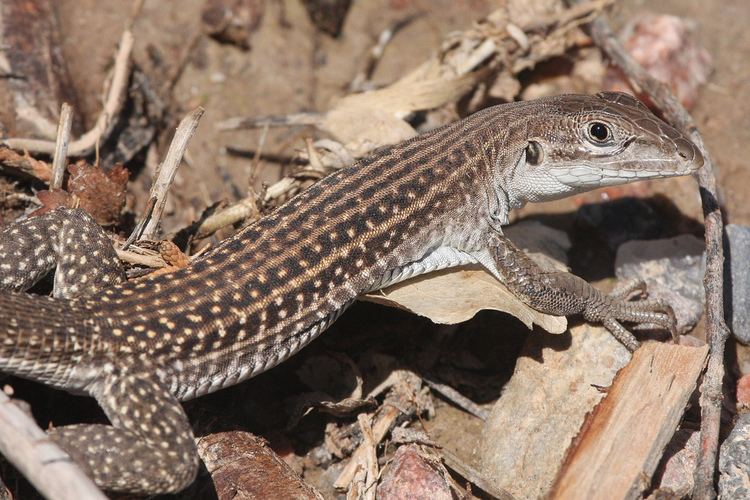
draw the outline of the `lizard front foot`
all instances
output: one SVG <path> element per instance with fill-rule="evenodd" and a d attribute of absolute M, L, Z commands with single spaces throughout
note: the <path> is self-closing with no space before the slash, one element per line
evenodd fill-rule
<path fill-rule="evenodd" d="M 672 307 L 661 299 L 650 299 L 646 297 L 646 284 L 641 281 L 632 281 L 625 286 L 608 294 L 597 291 L 588 297 L 582 315 L 588 321 L 602 323 L 605 328 L 627 348 L 632 352 L 636 350 L 640 344 L 633 334 L 624 327 L 621 322 L 627 322 L 641 325 L 645 324 L 652 325 L 669 331 L 674 341 L 678 342 L 679 336 L 676 327 L 676 320 Z"/>

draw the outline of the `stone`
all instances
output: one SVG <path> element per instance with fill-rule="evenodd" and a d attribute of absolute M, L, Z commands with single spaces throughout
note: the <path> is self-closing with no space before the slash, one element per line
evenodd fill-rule
<path fill-rule="evenodd" d="M 750 260 L 750 227 L 728 224 L 725 228 L 725 232 L 728 243 L 725 257 L 728 264 L 725 271 L 725 281 L 731 288 L 731 293 L 725 294 L 725 308 L 731 329 L 736 339 L 745 344 L 750 344 L 750 272 L 747 264 Z"/>
<path fill-rule="evenodd" d="M 733 429 L 728 437 L 721 446 L 719 460 L 719 469 L 720 473 L 719 484 L 719 498 L 729 499 L 750 498 L 750 414 L 740 414 Z"/>
<path fill-rule="evenodd" d="M 649 297 L 663 299 L 673 307 L 676 316 L 678 332 L 685 333 L 694 327 L 702 316 L 705 299 L 703 284 L 704 262 L 704 244 L 702 240 L 691 235 L 681 235 L 673 238 L 641 241 L 631 241 L 623 244 L 618 248 L 615 263 L 615 274 L 622 281 L 636 279 L 646 281 Z"/>

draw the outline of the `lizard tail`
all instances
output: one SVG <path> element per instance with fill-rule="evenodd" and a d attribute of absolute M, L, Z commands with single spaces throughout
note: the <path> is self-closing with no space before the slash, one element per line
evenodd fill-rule
<path fill-rule="evenodd" d="M 91 334 L 95 328 L 89 312 L 75 302 L 14 292 L 0 292 L 0 371 L 6 373 L 53 383 L 53 385 L 68 379 L 69 371 L 78 364 L 75 359 L 91 348 L 95 340 Z"/>

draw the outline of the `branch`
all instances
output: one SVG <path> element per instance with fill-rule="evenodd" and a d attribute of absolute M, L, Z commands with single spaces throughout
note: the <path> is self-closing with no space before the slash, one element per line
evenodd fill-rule
<path fill-rule="evenodd" d="M 88 476 L 84 474 L 75 462 L 47 436 L 45 432 L 37 426 L 33 419 L 8 397 L 4 392 L 0 391 L 0 451 L 45 498 L 57 500 L 102 500 L 106 498 Z"/>
<path fill-rule="evenodd" d="M 97 144 L 101 143 L 110 133 L 124 102 L 130 73 L 130 58 L 134 42 L 132 32 L 126 29 L 122 35 L 115 61 L 112 81 L 107 94 L 105 105 L 93 128 L 71 143 L 68 150 L 68 155 L 77 157 L 87 156 L 93 152 Z M 4 139 L 1 144 L 13 149 L 33 153 L 54 154 L 56 142 L 44 140 L 17 138 Z"/>

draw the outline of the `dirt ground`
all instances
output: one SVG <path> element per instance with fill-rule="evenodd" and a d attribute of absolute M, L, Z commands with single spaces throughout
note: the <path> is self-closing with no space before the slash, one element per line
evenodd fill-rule
<path fill-rule="evenodd" d="M 389 43 L 372 79 L 377 85 L 392 82 L 428 58 L 449 31 L 464 29 L 497 6 L 492 0 L 363 0 L 353 2 L 339 38 L 317 31 L 299 0 L 268 1 L 258 28 L 252 33 L 249 52 L 202 36 L 200 21 L 203 1 L 147 0 L 134 28 L 135 40 L 134 60 L 155 80 L 182 70 L 173 89 L 170 129 L 181 115 L 199 105 L 207 110 L 172 189 L 164 224 L 167 233 L 189 225 L 212 202 L 241 199 L 249 191 L 250 160 L 226 153 L 226 146 L 253 151 L 258 147 L 261 131 L 218 132 L 216 123 L 234 116 L 256 116 L 327 110 L 345 91 L 380 32 L 407 18 L 413 18 Z M 420 366 L 428 344 L 444 342 L 437 363 L 450 384 L 488 408 L 512 372 L 513 362 L 527 333 L 520 324 L 497 313 L 481 313 L 475 320 L 447 331 L 406 313 L 360 303 L 308 350 L 288 364 L 234 388 L 187 405 L 193 420 L 212 423 L 229 413 L 239 417 L 233 426 L 265 436 L 274 448 L 326 496 L 334 494 L 328 488 L 335 466 L 328 470 L 300 457 L 320 443 L 326 420 L 319 416 L 303 420 L 293 443 L 275 423 L 277 416 L 288 411 L 283 402 L 301 389 L 296 375 L 306 363 L 331 351 L 344 351 L 354 359 L 374 349 L 407 366 Z M 613 13 L 616 24 L 643 9 L 684 17 L 694 22 L 698 38 L 713 58 L 714 70 L 692 112 L 715 162 L 727 222 L 750 225 L 750 170 L 745 163 L 750 156 L 750 35 L 750 4 L 747 0 L 667 1 L 621 0 Z M 101 89 L 131 4 L 120 0 L 58 0 L 55 5 L 62 35 L 62 50 L 75 91 L 76 119 L 83 130 L 92 125 L 101 107 Z M 475 464 L 482 423 L 438 398 L 434 417 L 424 422 L 424 428 L 434 440 L 470 464 Z M 648 193 L 666 195 L 687 218 L 701 221 L 700 201 L 693 179 L 678 179 L 653 185 Z M 74 400 L 77 411 L 62 418 L 77 421 L 98 413 L 93 402 L 42 389 L 42 395 L 53 402 L 35 410 L 38 420 L 65 424 L 54 411 L 55 402 Z M 263 152 L 285 156 L 304 148 L 304 139 L 312 134 L 312 128 L 271 129 Z M 583 197 L 525 209 L 521 214 L 572 214 L 582 203 L 606 199 L 605 193 L 597 192 Z M 145 206 L 148 175 L 140 175 L 130 187 L 128 209 L 139 215 Z M 255 187 L 280 179 L 290 167 L 266 161 L 262 165 Z M 19 382 L 16 393 L 22 398 L 41 389 Z M 492 323 L 495 336 L 478 335 Z M 573 225 L 569 218 L 562 221 L 565 230 Z M 509 333 L 497 334 L 499 322 Z M 382 380 L 376 378 L 365 382 L 373 386 Z M 598 279 L 607 272 L 591 271 Z M 452 360 L 446 353 L 458 353 Z"/>

